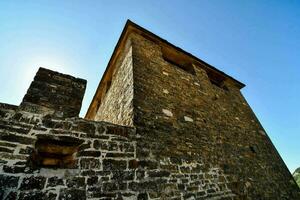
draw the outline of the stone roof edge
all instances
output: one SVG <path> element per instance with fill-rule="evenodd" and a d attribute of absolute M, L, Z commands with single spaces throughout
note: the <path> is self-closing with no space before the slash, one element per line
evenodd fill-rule
<path fill-rule="evenodd" d="M 245 85 L 245 84 L 239 81 L 227 74 L 213 66 L 200 59 L 199 58 L 184 50 L 179 47 L 176 46 L 166 40 L 151 32 L 129 20 L 128 19 L 126 25 L 124 29 L 126 29 L 126 26 L 131 26 L 145 33 L 150 35 L 158 40 L 163 43 L 164 43 L 180 52 L 190 57 L 203 64 L 210 69 L 219 73 L 235 82 L 239 88 L 240 89 L 246 86 Z"/>

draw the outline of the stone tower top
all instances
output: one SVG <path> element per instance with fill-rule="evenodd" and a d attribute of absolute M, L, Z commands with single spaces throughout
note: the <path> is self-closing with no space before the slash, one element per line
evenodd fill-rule
<path fill-rule="evenodd" d="M 63 74 L 56 72 L 40 67 L 24 98 L 20 106 L 20 109 L 35 113 L 51 114 L 57 117 L 74 117 L 78 116 L 81 108 L 82 101 L 84 94 L 86 86 L 86 80 L 78 78 L 73 77 L 69 75 Z"/>
<path fill-rule="evenodd" d="M 87 119 L 95 119 L 95 117 L 100 105 L 103 104 L 103 99 L 111 85 L 112 81 L 112 77 L 116 74 L 116 68 L 123 63 L 119 63 L 122 62 L 124 52 L 128 51 L 133 42 L 134 41 L 129 41 L 132 34 L 138 35 L 159 46 L 161 50 L 161 55 L 155 55 L 158 56 L 162 56 L 164 60 L 174 64 L 181 67 L 183 70 L 188 71 L 193 74 L 195 72 L 194 68 L 199 68 L 205 71 L 211 82 L 222 87 L 225 82 L 230 82 L 230 84 L 239 89 L 243 88 L 246 85 L 219 70 L 213 66 L 196 57 L 195 56 L 172 44 L 151 32 L 129 20 L 128 20 L 124 28 L 108 64 L 103 76 L 99 84 L 96 92 L 90 105 L 85 117 Z M 111 122 L 117 123 L 115 120 Z M 127 123 L 124 125 L 128 125 L 131 123 Z M 123 73 L 129 73 L 128 71 Z"/>

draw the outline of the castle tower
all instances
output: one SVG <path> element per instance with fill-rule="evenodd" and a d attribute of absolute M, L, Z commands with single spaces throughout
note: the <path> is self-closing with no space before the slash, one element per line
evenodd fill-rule
<path fill-rule="evenodd" d="M 299 190 L 286 166 L 240 91 L 245 85 L 201 60 L 137 25 L 128 20 L 86 115 L 86 119 L 97 121 L 105 121 L 120 125 L 136 127 L 136 159 L 130 162 L 131 168 L 137 168 L 139 164 L 144 165 L 149 170 L 144 177 L 160 178 L 165 176 L 169 178 L 167 183 L 156 183 L 160 188 L 160 192 L 156 193 L 156 197 L 167 199 L 176 193 L 184 199 L 213 198 L 260 199 L 299 199 Z M 150 186 L 141 189 L 146 191 L 151 190 Z M 151 193 L 154 199 L 155 194 Z"/>
<path fill-rule="evenodd" d="M 40 68 L 19 106 L 0 103 L 0 199 L 85 200 L 105 199 L 114 200 L 151 200 L 237 199 L 300 199 L 300 191 L 293 178 L 270 140 L 241 93 L 243 84 L 206 63 L 133 23 L 128 20 L 86 115 L 86 120 L 78 117 L 86 85 L 85 80 L 45 69 Z"/>

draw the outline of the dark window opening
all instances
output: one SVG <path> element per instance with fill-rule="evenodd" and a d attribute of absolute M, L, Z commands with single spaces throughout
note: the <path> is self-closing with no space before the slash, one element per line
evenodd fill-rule
<path fill-rule="evenodd" d="M 193 64 L 179 64 L 174 61 L 172 61 L 172 60 L 165 57 L 164 56 L 164 60 L 177 67 L 180 68 L 180 69 L 185 71 L 189 73 L 189 74 L 196 75 L 194 68 L 192 65 Z"/>
<path fill-rule="evenodd" d="M 254 146 L 249 146 L 250 149 L 252 153 L 257 153 L 257 148 Z"/>
<path fill-rule="evenodd" d="M 207 72 L 208 77 L 211 83 L 214 85 L 227 91 L 229 91 L 228 87 L 224 84 L 225 82 L 225 78 L 223 76 L 216 73 L 211 72 Z"/>
<path fill-rule="evenodd" d="M 37 167 L 54 168 L 74 168 L 76 165 L 76 160 L 75 156 L 78 150 L 79 145 L 83 142 L 78 139 L 71 137 L 64 136 L 64 137 L 54 139 L 52 138 L 38 138 L 35 145 L 35 150 L 33 153 L 32 158 L 32 162 L 33 166 Z"/>

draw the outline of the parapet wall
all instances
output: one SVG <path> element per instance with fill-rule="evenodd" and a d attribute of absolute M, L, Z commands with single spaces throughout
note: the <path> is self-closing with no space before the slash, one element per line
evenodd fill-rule
<path fill-rule="evenodd" d="M 136 142 L 140 135 L 136 135 L 135 129 L 103 122 L 93 122 L 78 118 L 59 119 L 46 115 L 13 110 L 6 106 L 0 107 L 0 199 L 73 199 L 189 199 L 195 192 L 199 196 L 214 197 L 212 196 L 232 197 L 236 196 L 227 187 L 228 178 L 223 172 L 216 168 L 205 170 L 201 169 L 203 164 L 201 160 L 169 158 L 159 161 L 152 157 L 138 158 L 136 154 Z M 73 164 L 62 166 L 52 161 L 68 154 L 71 144 L 78 145 L 72 155 Z M 37 156 L 44 156 L 42 163 L 38 161 Z M 39 145 L 46 138 L 49 143 L 42 143 L 44 148 Z"/>
<path fill-rule="evenodd" d="M 86 86 L 86 80 L 85 80 L 56 72 L 43 68 L 39 68 L 39 69 L 26 94 L 20 106 L 20 109 L 35 113 L 49 114 L 54 115 L 58 117 L 75 117 L 79 115 L 80 109 Z"/>
<path fill-rule="evenodd" d="M 104 197 L 116 197 L 119 190 L 127 190 L 127 181 L 134 181 L 135 177 L 135 172 L 129 168 L 129 162 L 136 158 L 135 153 L 135 142 L 128 139 L 134 134 L 135 130 L 131 128 L 119 126 L 103 122 L 93 122 L 78 118 L 57 119 L 47 115 L 36 114 L 8 109 L 4 105 L 0 110 L 0 199 L 58 199 L 82 199 Z M 68 147 L 73 144 L 77 145 L 71 159 L 75 159 L 72 166 L 62 166 L 52 161 L 68 154 Z M 47 160 L 43 163 L 38 163 L 34 155 L 41 154 L 40 157 L 45 156 Z M 47 149 L 38 146 L 39 141 L 43 141 L 46 137 L 48 143 L 44 144 L 49 148 Z M 57 153 L 49 156 L 44 153 Z"/>

